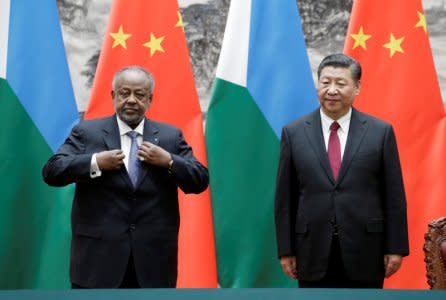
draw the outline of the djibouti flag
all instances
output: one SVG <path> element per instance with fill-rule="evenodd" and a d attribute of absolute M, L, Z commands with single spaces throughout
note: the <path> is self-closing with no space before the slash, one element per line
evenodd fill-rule
<path fill-rule="evenodd" d="M 41 170 L 47 160 L 62 142 L 78 119 L 62 38 L 57 10 L 56 1 L 46 0 L 39 1 L 11 0 L 0 0 L 0 105 L 1 109 L 0 126 L 0 248 L 0 289 L 41 288 L 60 288 L 69 286 L 68 266 L 69 262 L 70 224 L 70 212 L 73 190 L 72 186 L 57 189 L 49 187 L 42 181 Z"/>
<path fill-rule="evenodd" d="M 274 221 L 274 201 L 275 183 L 279 154 L 281 128 L 293 120 L 313 110 L 318 106 L 316 94 L 309 64 L 297 6 L 295 0 L 244 0 L 231 2 L 213 93 L 207 117 L 206 134 L 217 256 L 219 283 L 222 287 L 284 287 L 297 285 L 282 272 L 277 254 Z"/>

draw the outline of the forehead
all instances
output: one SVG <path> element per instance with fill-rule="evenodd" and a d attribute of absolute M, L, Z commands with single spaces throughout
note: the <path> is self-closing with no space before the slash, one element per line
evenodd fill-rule
<path fill-rule="evenodd" d="M 116 82 L 116 86 L 117 88 L 124 87 L 145 88 L 149 88 L 150 84 L 149 80 L 146 75 L 142 71 L 134 70 L 127 70 L 118 75 Z"/>
<path fill-rule="evenodd" d="M 352 72 L 351 72 L 350 68 L 339 67 L 327 66 L 321 70 L 320 78 L 338 79 L 353 80 Z"/>

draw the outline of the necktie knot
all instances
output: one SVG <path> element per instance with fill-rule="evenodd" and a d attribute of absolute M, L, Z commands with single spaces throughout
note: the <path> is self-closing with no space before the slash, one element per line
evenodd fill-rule
<path fill-rule="evenodd" d="M 137 139 L 135 138 L 139 135 L 138 134 L 136 131 L 130 131 L 125 134 L 130 137 L 132 140 Z"/>
<path fill-rule="evenodd" d="M 336 132 L 340 127 L 339 123 L 335 121 L 330 125 L 330 131 L 332 131 Z"/>

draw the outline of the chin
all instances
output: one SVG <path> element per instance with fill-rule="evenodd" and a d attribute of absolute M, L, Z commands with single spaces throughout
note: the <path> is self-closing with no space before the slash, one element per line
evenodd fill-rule
<path fill-rule="evenodd" d="M 120 119 L 123 121 L 128 125 L 131 127 L 135 127 L 139 124 L 142 119 L 143 118 L 134 119 L 136 118 L 129 118 L 124 116 Z"/>

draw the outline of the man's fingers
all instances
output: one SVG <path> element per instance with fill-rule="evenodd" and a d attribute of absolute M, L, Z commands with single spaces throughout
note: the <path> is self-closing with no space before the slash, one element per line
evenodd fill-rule
<path fill-rule="evenodd" d="M 149 148 L 155 146 L 154 144 L 147 141 L 144 141 L 141 146 L 145 146 Z"/>
<path fill-rule="evenodd" d="M 110 150 L 109 152 L 114 155 L 123 154 L 123 151 L 120 149 L 113 149 L 115 150 Z"/>
<path fill-rule="evenodd" d="M 297 279 L 296 262 L 296 258 L 294 257 L 282 257 L 280 260 L 281 265 L 283 270 L 285 274 L 291 278 L 296 279 Z"/>
<path fill-rule="evenodd" d="M 116 158 L 121 161 L 125 158 L 125 155 L 122 153 L 118 154 L 117 153 Z"/>
<path fill-rule="evenodd" d="M 395 261 L 390 261 L 387 265 L 385 272 L 385 277 L 387 278 L 393 275 L 399 268 L 399 267 L 398 263 L 394 262 Z"/>
<path fill-rule="evenodd" d="M 401 265 L 402 261 L 402 257 L 399 255 L 395 255 L 389 254 L 391 255 L 385 255 L 384 257 L 385 273 L 385 277 L 387 278 L 391 276 L 398 271 Z"/>

